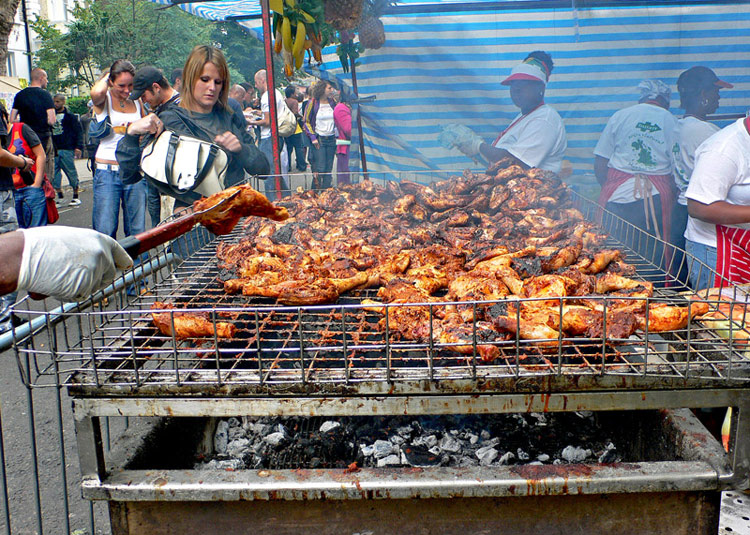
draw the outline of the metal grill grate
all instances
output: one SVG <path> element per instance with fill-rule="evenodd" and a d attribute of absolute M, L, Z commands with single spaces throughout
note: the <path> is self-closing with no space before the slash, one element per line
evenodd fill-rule
<path fill-rule="evenodd" d="M 643 388 L 712 388 L 744 385 L 750 378 L 750 355 L 744 342 L 736 336 L 744 322 L 726 322 L 724 337 L 699 322 L 690 322 L 686 329 L 660 334 L 639 333 L 624 340 L 558 338 L 554 348 L 542 350 L 535 341 L 519 340 L 488 342 L 499 347 L 502 357 L 490 363 L 482 362 L 477 353 L 476 329 L 468 342 L 469 354 L 458 354 L 454 344 L 422 343 L 401 339 L 377 327 L 382 315 L 365 310 L 360 301 L 374 297 L 375 290 L 351 292 L 332 306 L 302 307 L 273 306 L 273 301 L 226 295 L 219 280 L 215 250 L 219 240 L 212 240 L 200 229 L 192 246 L 173 244 L 173 249 L 197 250 L 187 261 L 155 282 L 150 293 L 129 306 L 113 306 L 114 310 L 72 311 L 47 316 L 44 326 L 16 341 L 16 351 L 27 382 L 33 386 L 66 384 L 90 394 L 153 395 L 323 394 L 328 395 L 438 392 L 443 393 L 540 390 L 555 391 Z M 180 306 L 179 312 L 208 312 L 212 321 L 231 321 L 238 329 L 233 340 L 202 339 L 180 340 L 160 334 L 152 324 L 150 311 L 153 301 L 166 301 Z M 631 252 L 626 256 L 641 278 L 656 283 L 654 302 L 686 304 L 686 291 L 653 262 Z M 603 226 L 630 244 L 649 239 L 655 256 L 659 242 L 614 216 L 606 215 Z M 595 216 L 596 207 L 581 201 L 589 219 Z M 220 239 L 232 242 L 240 238 L 241 230 Z M 439 304 L 388 305 L 429 307 L 431 315 Z M 611 241 L 611 245 L 623 249 L 622 243 Z"/>

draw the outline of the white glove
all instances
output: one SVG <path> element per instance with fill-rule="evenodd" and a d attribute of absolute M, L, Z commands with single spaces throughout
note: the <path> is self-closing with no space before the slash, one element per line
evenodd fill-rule
<path fill-rule="evenodd" d="M 439 143 L 447 148 L 455 147 L 468 156 L 473 157 L 479 154 L 479 147 L 483 142 L 482 138 L 477 135 L 466 126 L 457 124 L 450 124 L 443 127 L 443 131 L 439 136 Z"/>
<path fill-rule="evenodd" d="M 18 280 L 18 290 L 24 289 L 31 293 L 54 297 L 63 301 L 75 301 L 83 299 L 112 282 L 119 271 L 133 267 L 133 261 L 124 249 L 112 238 L 93 230 L 60 226 L 46 226 L 20 230 L 24 236 L 24 246 Z"/>

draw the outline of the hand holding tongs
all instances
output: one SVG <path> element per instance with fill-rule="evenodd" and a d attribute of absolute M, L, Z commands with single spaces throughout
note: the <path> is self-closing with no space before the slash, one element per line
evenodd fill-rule
<path fill-rule="evenodd" d="M 180 236 L 192 229 L 199 220 L 199 216 L 204 216 L 221 217 L 221 208 L 240 193 L 239 189 L 209 208 L 183 216 L 136 235 L 128 236 L 118 242 L 132 258 L 136 259 L 139 255 L 155 247 Z"/>

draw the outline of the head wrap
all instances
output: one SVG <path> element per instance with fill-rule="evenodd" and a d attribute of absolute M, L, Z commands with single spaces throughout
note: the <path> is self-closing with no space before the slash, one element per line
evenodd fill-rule
<path fill-rule="evenodd" d="M 656 79 L 648 79 L 642 81 L 637 85 L 641 93 L 641 100 L 655 100 L 658 98 L 664 99 L 668 106 L 670 101 L 671 93 L 670 87 L 660 80 Z"/>
<path fill-rule="evenodd" d="M 550 73 L 547 68 L 546 64 L 542 61 L 535 57 L 528 57 L 521 63 L 512 68 L 511 75 L 501 82 L 502 85 L 509 85 L 510 82 L 516 80 L 529 80 L 542 82 L 546 87 Z"/>

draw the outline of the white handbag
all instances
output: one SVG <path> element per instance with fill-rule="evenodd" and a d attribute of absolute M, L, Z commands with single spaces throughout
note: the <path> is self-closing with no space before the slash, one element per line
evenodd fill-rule
<path fill-rule="evenodd" d="M 193 137 L 176 134 L 165 129 L 160 135 L 146 145 L 141 156 L 141 169 L 146 177 L 160 192 L 189 202 L 225 189 L 225 177 L 229 160 L 225 151 L 218 145 Z"/>

